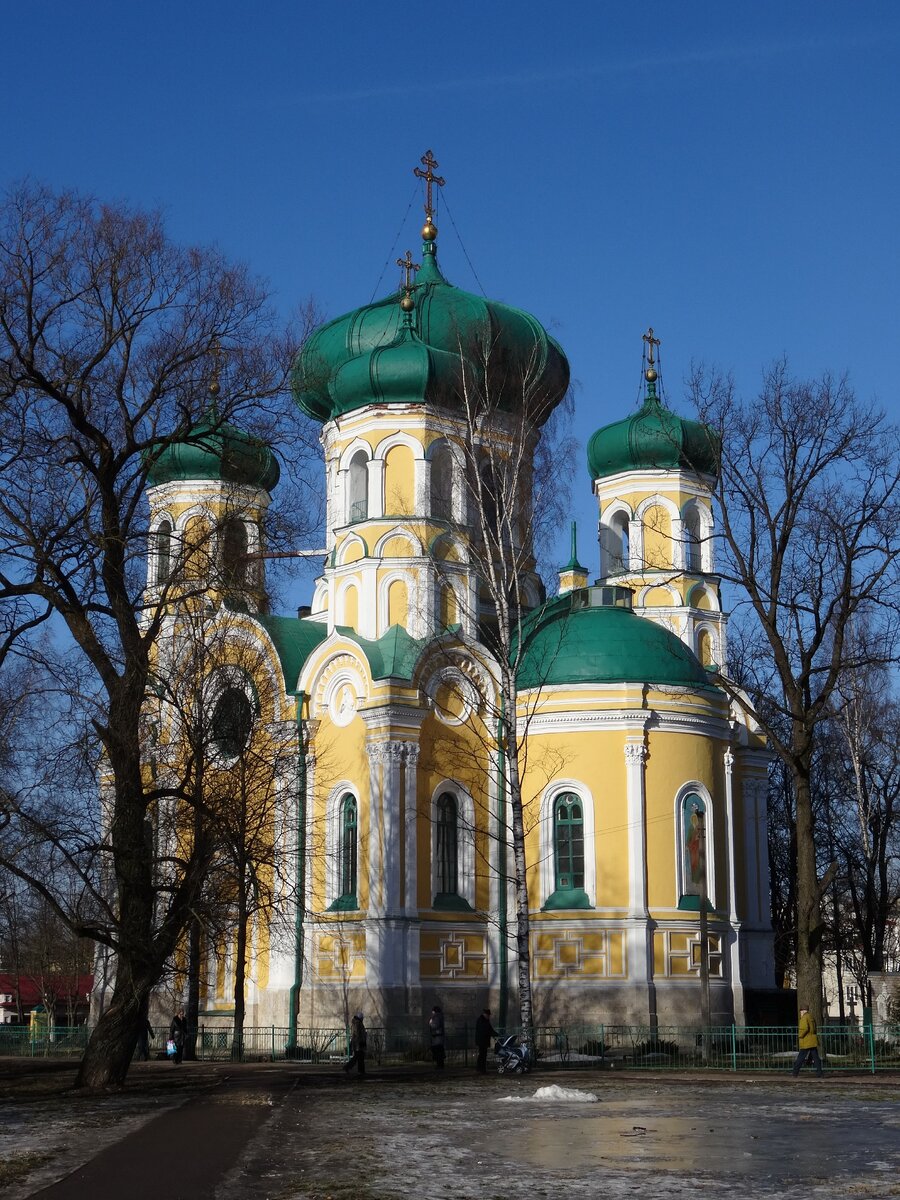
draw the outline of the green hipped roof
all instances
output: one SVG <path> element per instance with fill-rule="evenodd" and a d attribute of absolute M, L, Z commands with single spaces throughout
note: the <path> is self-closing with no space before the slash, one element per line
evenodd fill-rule
<path fill-rule="evenodd" d="M 482 386 L 486 357 L 492 393 L 509 409 L 521 404 L 525 380 L 538 423 L 543 421 L 568 390 L 569 365 L 560 347 L 533 316 L 519 309 L 469 293 L 446 282 L 437 264 L 435 245 L 427 240 L 423 246 L 423 261 L 412 293 L 415 309 L 406 315 L 400 307 L 402 290 L 321 326 L 308 340 L 294 364 L 292 383 L 295 400 L 305 413 L 322 422 L 370 404 L 433 403 L 450 409 L 458 405 L 464 358 L 468 383 Z"/>
<path fill-rule="evenodd" d="M 327 626 L 323 623 L 303 620 L 293 617 L 258 615 L 256 619 L 268 633 L 278 654 L 288 691 L 295 691 L 305 661 L 318 645 L 328 637 Z"/>
<path fill-rule="evenodd" d="M 234 425 L 219 422 L 208 416 L 193 427 L 183 440 L 173 441 L 166 445 L 148 471 L 148 483 L 156 485 L 175 480 L 218 480 L 239 485 L 257 486 L 271 492 L 278 482 L 280 472 L 278 463 L 270 448 L 262 441 Z"/>
<path fill-rule="evenodd" d="M 692 689 L 713 687 L 709 674 L 694 654 L 674 633 L 626 608 L 592 604 L 593 593 L 602 590 L 589 588 L 577 590 L 556 598 L 538 612 L 524 632 L 525 649 L 518 673 L 518 686 L 522 689 L 559 684 L 580 683 L 632 682 L 688 687 Z"/>
<path fill-rule="evenodd" d="M 641 408 L 623 420 L 603 427 L 593 434 L 587 448 L 588 469 L 593 480 L 637 469 L 679 469 L 712 475 L 716 475 L 720 441 L 714 430 L 698 422 L 682 418 L 664 406 L 657 396 L 654 384 L 650 384 L 647 396 Z"/>

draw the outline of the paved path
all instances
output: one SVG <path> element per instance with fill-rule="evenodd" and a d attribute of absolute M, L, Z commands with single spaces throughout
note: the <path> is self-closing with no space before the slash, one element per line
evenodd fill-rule
<path fill-rule="evenodd" d="M 225 1078 L 218 1087 L 152 1119 L 111 1146 L 103 1150 L 65 1178 L 33 1194 L 52 1200 L 197 1200 L 214 1197 L 219 1184 L 237 1162 L 273 1112 L 273 1108 L 295 1084 L 293 1073 L 276 1074 L 245 1069 Z"/>

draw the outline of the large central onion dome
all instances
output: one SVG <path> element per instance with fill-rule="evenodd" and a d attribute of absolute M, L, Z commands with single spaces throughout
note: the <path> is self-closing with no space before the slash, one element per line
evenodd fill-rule
<path fill-rule="evenodd" d="M 642 407 L 623 420 L 603 427 L 595 432 L 589 441 L 587 450 L 588 466 L 592 481 L 633 470 L 664 469 L 677 469 L 715 476 L 718 470 L 719 439 L 714 430 L 702 423 L 682 418 L 662 404 L 656 393 L 656 372 L 647 372 L 649 387 Z"/>
<path fill-rule="evenodd" d="M 517 412 L 527 405 L 529 418 L 540 425 L 564 396 L 569 384 L 569 365 L 561 348 L 534 317 L 521 310 L 471 294 L 448 283 L 438 268 L 433 226 L 429 222 L 424 229 L 423 261 L 414 285 L 325 324 L 310 337 L 295 363 L 292 382 L 295 400 L 306 414 L 323 422 L 368 405 L 428 403 L 451 409 L 463 406 L 464 388 L 481 403 Z"/>

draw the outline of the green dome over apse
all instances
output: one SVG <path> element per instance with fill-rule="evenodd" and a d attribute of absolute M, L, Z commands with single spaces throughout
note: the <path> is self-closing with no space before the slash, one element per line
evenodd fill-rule
<path fill-rule="evenodd" d="M 165 447 L 148 471 L 148 483 L 156 485 L 176 480 L 213 480 L 239 485 L 256 486 L 271 492 L 278 482 L 280 472 L 277 460 L 267 445 L 234 425 L 218 422 L 209 416 L 193 428 L 185 440 L 174 441 Z"/>
<path fill-rule="evenodd" d="M 709 674 L 691 650 L 674 634 L 649 619 L 637 615 L 629 608 L 607 602 L 609 593 L 620 593 L 628 589 L 594 587 L 575 591 L 559 597 L 542 610 L 533 627 L 526 632 L 525 651 L 518 675 L 518 686 L 522 689 L 544 686 L 577 683 L 634 682 L 695 688 L 712 686 Z"/>
<path fill-rule="evenodd" d="M 449 408 L 459 407 L 463 357 L 469 379 L 482 388 L 486 366 L 491 390 L 509 411 L 521 406 L 524 380 L 536 408 L 536 420 L 541 424 L 568 390 L 570 368 L 562 349 L 533 316 L 523 311 L 467 292 L 450 285 L 440 272 L 433 240 L 423 244 L 423 261 L 412 292 L 414 307 L 407 317 L 401 308 L 402 290 L 323 325 L 309 339 L 295 362 L 292 381 L 295 400 L 305 413 L 322 422 L 371 404 L 430 403 Z"/>
<path fill-rule="evenodd" d="M 682 418 L 664 406 L 657 397 L 655 384 L 651 382 L 643 407 L 623 420 L 599 429 L 589 440 L 587 452 L 588 466 L 592 481 L 631 470 L 654 469 L 682 469 L 710 475 L 716 475 L 719 449 L 718 435 L 709 427 L 698 422 Z"/>

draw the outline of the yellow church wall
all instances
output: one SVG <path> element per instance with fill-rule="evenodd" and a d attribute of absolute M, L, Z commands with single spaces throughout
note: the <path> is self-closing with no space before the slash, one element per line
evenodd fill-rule
<path fill-rule="evenodd" d="M 352 584 L 347 586 L 343 593 L 343 601 L 344 607 L 342 624 L 353 629 L 357 629 L 359 624 L 359 595 L 357 587 Z"/>
<path fill-rule="evenodd" d="M 416 794 L 418 798 L 417 837 L 417 904 L 420 909 L 431 909 L 433 902 L 431 891 L 431 843 L 432 839 L 431 800 L 442 783 L 451 781 L 461 785 L 472 797 L 475 808 L 476 841 L 475 846 L 475 908 L 482 911 L 488 907 L 490 878 L 486 863 L 494 860 L 494 848 L 488 828 L 489 816 L 483 791 L 484 781 L 491 766 L 489 743 L 480 722 L 447 725 L 431 712 L 423 723 L 420 731 Z M 447 915 L 459 922 L 459 912 Z"/>
<path fill-rule="evenodd" d="M 394 580 L 388 587 L 388 626 L 399 625 L 406 626 L 408 617 L 408 592 L 406 582 L 399 580 Z"/>
<path fill-rule="evenodd" d="M 382 558 L 408 558 L 412 556 L 413 550 L 410 540 L 406 537 L 393 537 L 384 543 L 382 550 Z"/>
<path fill-rule="evenodd" d="M 313 911 L 324 913 L 327 904 L 326 887 L 327 854 L 337 852 L 337 848 L 328 846 L 329 804 L 336 802 L 335 789 L 339 783 L 349 784 L 359 797 L 358 814 L 358 846 L 357 897 L 361 910 L 366 910 L 369 902 L 369 865 L 367 851 L 369 832 L 369 769 L 366 751 L 366 726 L 357 713 L 347 726 L 336 726 L 326 711 L 318 722 L 314 736 L 315 766 L 313 781 L 312 814 L 308 851 L 311 866 L 310 905 Z"/>
<path fill-rule="evenodd" d="M 644 565 L 650 568 L 666 568 L 672 564 L 674 552 L 671 521 L 668 513 L 661 505 L 653 505 L 646 510 L 643 520 L 643 555 Z"/>

